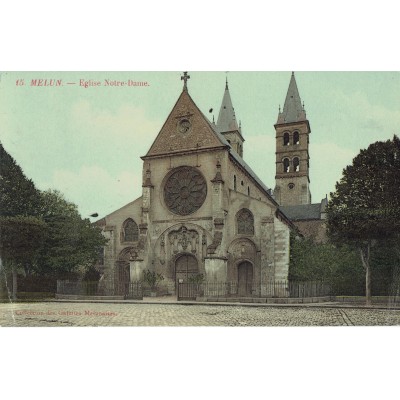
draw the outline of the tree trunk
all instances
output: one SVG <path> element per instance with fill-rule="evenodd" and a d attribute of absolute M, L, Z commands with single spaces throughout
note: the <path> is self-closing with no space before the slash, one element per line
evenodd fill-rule
<path fill-rule="evenodd" d="M 365 271 L 366 283 L 366 306 L 371 306 L 372 304 L 371 284 L 371 280 L 370 257 L 370 242 L 368 242 L 365 247 L 360 248 L 360 253 L 363 266 Z"/>
<path fill-rule="evenodd" d="M 12 276 L 13 280 L 12 289 L 12 299 L 15 300 L 17 299 L 17 268 L 14 266 L 12 269 Z"/>

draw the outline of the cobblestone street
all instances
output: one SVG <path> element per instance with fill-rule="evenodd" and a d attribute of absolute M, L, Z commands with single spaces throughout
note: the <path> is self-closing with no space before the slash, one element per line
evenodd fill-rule
<path fill-rule="evenodd" d="M 266 306 L 260 307 L 169 304 L 120 304 L 98 303 L 66 303 L 44 302 L 42 303 L 6 303 L 0 304 L 0 326 L 16 327 L 23 326 L 27 327 L 48 326 L 213 326 L 353 326 L 381 326 L 400 325 L 400 310 L 390 310 L 343 308 Z"/>

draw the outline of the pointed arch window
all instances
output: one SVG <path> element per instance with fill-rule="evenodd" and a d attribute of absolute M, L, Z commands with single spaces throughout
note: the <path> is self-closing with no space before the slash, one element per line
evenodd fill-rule
<path fill-rule="evenodd" d="M 237 190 L 237 186 L 236 175 L 234 175 L 234 190 L 236 191 Z"/>
<path fill-rule="evenodd" d="M 293 160 L 293 168 L 295 172 L 299 172 L 300 168 L 300 161 L 298 157 L 294 157 Z"/>
<path fill-rule="evenodd" d="M 290 137 L 289 132 L 285 132 L 283 136 L 283 145 L 285 146 L 289 146 L 290 144 Z"/>
<path fill-rule="evenodd" d="M 253 215 L 250 210 L 246 209 L 243 209 L 238 212 L 237 217 L 237 233 L 240 234 L 253 235 L 254 233 L 254 219 Z"/>
<path fill-rule="evenodd" d="M 298 145 L 300 142 L 300 136 L 298 131 L 295 131 L 293 134 L 293 143 L 294 145 Z"/>
<path fill-rule="evenodd" d="M 135 223 L 133 219 L 130 218 L 125 221 L 123 225 L 122 236 L 122 240 L 125 242 L 133 242 L 138 241 L 138 239 L 139 233 L 137 224 Z"/>
<path fill-rule="evenodd" d="M 291 172 L 290 171 L 290 162 L 289 158 L 284 158 L 283 161 L 283 169 L 285 173 Z"/>

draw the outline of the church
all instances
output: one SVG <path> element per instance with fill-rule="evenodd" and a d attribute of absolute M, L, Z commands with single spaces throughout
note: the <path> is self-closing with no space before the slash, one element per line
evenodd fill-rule
<path fill-rule="evenodd" d="M 268 297 L 268 283 L 287 280 L 289 269 L 290 232 L 297 229 L 317 231 L 321 228 L 325 203 L 311 204 L 309 172 L 309 137 L 311 130 L 298 91 L 294 74 L 292 74 L 283 110 L 279 110 L 278 120 L 276 124 L 276 183 L 274 191 L 267 187 L 257 176 L 245 161 L 244 138 L 236 117 L 227 80 L 217 122 L 210 121 L 198 107 L 189 92 L 189 75 L 185 72 L 182 77 L 183 88 L 175 104 L 143 160 L 142 183 L 142 196 L 96 222 L 108 240 L 99 268 L 105 281 L 115 284 L 142 281 L 145 272 L 151 271 L 163 277 L 158 293 L 176 295 L 178 284 L 198 281 L 229 283 L 230 294 L 240 297 Z M 284 297 L 288 294 L 284 291 L 279 296 Z"/>

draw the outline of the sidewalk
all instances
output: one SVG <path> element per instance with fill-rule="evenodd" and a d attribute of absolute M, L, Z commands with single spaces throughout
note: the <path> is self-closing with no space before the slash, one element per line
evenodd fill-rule
<path fill-rule="evenodd" d="M 400 304 L 393 304 L 377 303 L 370 306 L 366 306 L 362 303 L 358 303 L 350 302 L 351 303 L 335 302 L 307 303 L 282 304 L 278 303 L 265 303 L 229 302 L 225 302 L 185 300 L 178 301 L 176 296 L 167 296 L 163 297 L 144 297 L 143 300 L 120 300 L 102 299 L 98 300 L 92 299 L 68 300 L 70 299 L 53 299 L 45 300 L 46 302 L 69 303 L 95 303 L 118 304 L 147 304 L 170 305 L 203 305 L 218 306 L 251 307 L 261 307 L 300 308 L 338 308 L 361 309 L 372 309 L 393 310 L 400 311 Z"/>

